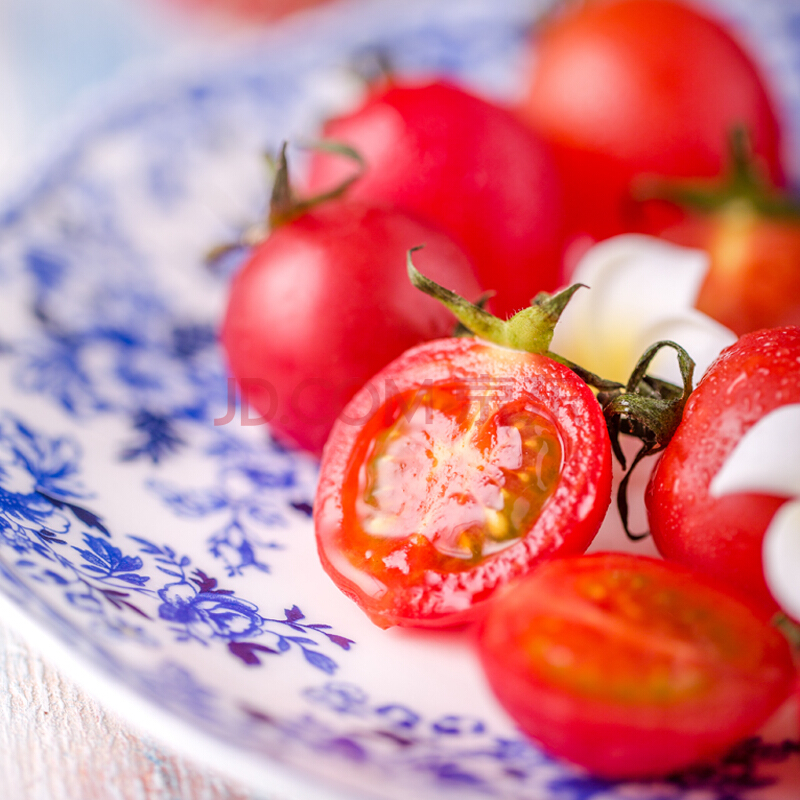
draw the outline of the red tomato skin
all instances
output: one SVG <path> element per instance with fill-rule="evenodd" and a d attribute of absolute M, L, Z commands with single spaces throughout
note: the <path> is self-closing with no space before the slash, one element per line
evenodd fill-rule
<path fill-rule="evenodd" d="M 539 291 L 552 291 L 559 285 L 564 223 L 560 180 L 547 146 L 509 111 L 444 82 L 419 85 L 394 85 L 373 91 L 361 107 L 350 114 L 326 122 L 323 138 L 348 143 L 361 153 L 368 165 L 367 173 L 352 187 L 352 197 L 369 202 L 389 202 L 437 223 L 465 247 L 472 258 L 484 288 L 496 292 L 489 305 L 502 318 L 528 306 Z M 341 158 L 319 152 L 313 154 L 309 170 L 309 190 L 320 191 L 338 184 L 353 168 Z"/>
<path fill-rule="evenodd" d="M 710 258 L 710 268 L 697 299 L 696 307 L 739 335 L 761 329 L 800 324 L 800 218 L 772 218 L 761 216 L 745 208 L 731 208 L 706 217 L 693 216 L 659 233 L 661 237 L 680 245 L 706 250 Z"/>
<path fill-rule="evenodd" d="M 571 219 L 575 220 L 575 230 L 599 240 L 631 229 L 630 183 L 635 176 L 648 174 L 669 177 L 713 177 L 722 174 L 727 162 L 728 134 L 734 125 L 746 125 L 754 150 L 776 185 L 784 184 L 779 117 L 757 66 L 724 26 L 688 5 L 667 0 L 601 0 L 580 5 L 537 30 L 529 87 L 519 110 L 522 117 L 551 144 L 561 169 Z"/>
<path fill-rule="evenodd" d="M 220 336 L 229 366 L 250 406 L 268 420 L 272 431 L 281 442 L 319 456 L 335 419 L 352 395 L 377 371 L 408 348 L 425 340 L 449 335 L 454 327 L 452 313 L 413 287 L 407 277 L 405 262 L 407 249 L 425 244 L 415 257 L 433 279 L 472 299 L 481 293 L 470 261 L 460 248 L 442 232 L 399 211 L 342 201 L 326 204 L 274 230 L 254 251 L 232 283 Z"/>
<path fill-rule="evenodd" d="M 473 338 L 452 338 L 423 343 L 407 352 L 380 372 L 354 397 L 334 427 L 324 451 L 314 509 L 317 544 L 322 565 L 340 589 L 356 602 L 379 627 L 397 626 L 439 628 L 459 626 L 480 618 L 491 595 L 501 586 L 527 572 L 541 560 L 559 554 L 583 553 L 594 538 L 610 503 L 611 481 L 611 449 L 602 412 L 591 390 L 567 368 L 543 356 L 498 347 Z M 369 576 L 357 573 L 335 542 L 352 522 L 352 514 L 344 497 L 353 481 L 352 472 L 359 446 L 360 423 L 380 411 L 388 399 L 429 380 L 433 385 L 487 376 L 500 377 L 514 384 L 513 392 L 526 392 L 551 411 L 562 441 L 563 467 L 554 494 L 548 499 L 536 523 L 525 536 L 467 572 L 455 573 L 427 570 L 420 585 L 412 585 L 388 598 L 368 590 Z"/>
<path fill-rule="evenodd" d="M 271 22 L 292 13 L 323 4 L 328 0 L 163 0 L 165 4 L 174 6 L 181 9 L 187 13 L 197 14 L 231 20 L 235 19 L 248 24 L 263 24 Z"/>
<path fill-rule="evenodd" d="M 661 555 L 716 577 L 741 594 L 771 609 L 778 608 L 767 587 L 763 573 L 761 551 L 764 534 L 774 514 L 786 498 L 747 493 L 710 497 L 708 486 L 740 439 L 761 417 L 780 406 L 800 402 L 800 327 L 789 327 L 748 333 L 724 351 L 708 370 L 687 402 L 681 423 L 654 470 L 645 497 L 651 533 Z"/>
<path fill-rule="evenodd" d="M 757 611 L 700 575 L 674 563 L 623 553 L 599 554 L 555 559 L 539 566 L 530 575 L 498 594 L 477 631 L 478 651 L 488 681 L 501 704 L 527 734 L 551 754 L 581 766 L 596 775 L 611 779 L 657 778 L 718 757 L 738 741 L 754 733 L 791 694 L 796 678 L 790 650 L 784 637 Z M 558 683 L 531 664 L 524 644 L 543 631 L 543 617 L 551 627 L 553 618 L 571 627 L 571 642 L 586 634 L 595 648 L 579 647 L 573 664 L 577 670 L 593 659 L 607 668 L 598 675 L 603 686 L 590 691 Z M 646 680 L 649 658 L 663 658 L 675 644 L 666 636 L 677 629 L 678 646 L 689 653 L 686 664 L 676 657 L 670 679 L 692 678 L 692 669 L 711 679 L 704 689 L 666 698 L 633 687 L 633 697 L 625 699 L 606 690 L 615 683 L 614 666 L 630 681 Z M 627 575 L 649 581 L 654 596 L 679 596 L 680 609 L 667 605 L 661 612 L 654 603 L 637 619 L 641 609 L 629 601 L 615 610 L 613 598 L 588 602 L 577 587 L 580 581 Z M 691 632 L 691 612 L 698 607 L 725 625 L 723 644 L 732 648 L 723 653 L 712 642 L 680 637 L 683 612 L 690 621 L 685 627 Z M 564 645 L 555 639 L 554 648 Z"/>

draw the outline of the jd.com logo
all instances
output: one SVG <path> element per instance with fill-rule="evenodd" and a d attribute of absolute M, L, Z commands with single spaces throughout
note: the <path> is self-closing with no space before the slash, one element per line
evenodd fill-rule
<path fill-rule="evenodd" d="M 285 407 L 281 409 L 277 388 L 265 378 L 244 378 L 238 387 L 235 378 L 229 378 L 227 385 L 227 407 L 225 415 L 213 420 L 215 426 L 227 425 L 238 420 L 242 427 L 260 426 L 275 420 L 285 423 L 290 416 L 310 424 L 325 421 L 325 415 L 315 412 L 316 404 L 309 401 L 309 397 L 340 396 L 342 388 L 325 379 L 309 380 L 299 383 L 290 395 Z M 345 410 L 339 414 L 338 419 L 348 425 L 363 426 L 383 405 L 388 418 L 397 419 L 401 413 L 409 420 L 420 408 L 424 409 L 425 423 L 431 423 L 433 414 L 431 398 L 436 386 L 431 380 L 425 380 L 411 392 L 401 392 L 393 379 L 387 378 L 380 385 L 369 381 L 362 390 L 369 393 L 371 402 L 366 411 L 357 417 L 349 416 Z M 451 389 L 462 402 L 462 413 L 467 414 L 474 410 L 475 403 L 482 412 L 487 403 L 499 405 L 512 398 L 514 379 L 487 375 L 460 378 L 458 389 Z M 253 414 L 251 398 L 258 398 L 255 404 L 265 411 L 257 416 Z M 237 392 L 240 396 L 237 407 Z"/>

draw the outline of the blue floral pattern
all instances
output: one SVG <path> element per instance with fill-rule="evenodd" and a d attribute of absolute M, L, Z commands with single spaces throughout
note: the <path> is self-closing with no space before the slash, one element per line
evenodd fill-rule
<path fill-rule="evenodd" d="M 799 743 L 783 734 L 743 742 L 719 763 L 651 784 L 603 782 L 554 762 L 522 738 L 476 683 L 469 652 L 456 637 L 430 657 L 426 640 L 376 630 L 328 581 L 315 557 L 311 509 L 317 465 L 276 445 L 263 427 L 214 426 L 227 404 L 226 369 L 215 335 L 228 281 L 241 263 L 241 252 L 212 272 L 202 262 L 211 247 L 236 238 L 266 207 L 260 155 L 288 137 L 306 136 L 350 95 L 343 69 L 370 49 L 382 50 L 402 73 L 444 73 L 490 96 L 511 97 L 530 21 L 546 0 L 407 2 L 331 12 L 322 24 L 275 36 L 271 44 L 129 90 L 71 138 L 0 216 L 0 372 L 0 593 L 89 663 L 192 730 L 237 747 L 268 773 L 273 758 L 330 786 L 393 798 L 410 796 L 555 800 L 684 800 L 753 800 L 765 786 L 780 800 L 797 796 Z M 732 0 L 718 7 L 756 43 L 785 100 L 794 143 L 800 143 L 800 16 L 792 0 L 768 0 L 772 14 L 757 14 L 749 0 Z M 413 682 L 408 677 L 424 658 L 444 671 Z"/>
<path fill-rule="evenodd" d="M 74 443 L 62 437 L 54 440 L 37 433 L 22 422 L 7 415 L 0 425 L 0 535 L 18 556 L 15 564 L 29 579 L 62 587 L 66 603 L 82 612 L 105 617 L 107 631 L 119 633 L 123 625 L 131 637 L 130 621 L 115 612 L 132 612 L 143 619 L 164 621 L 178 643 L 192 641 L 208 646 L 216 641 L 225 642 L 230 653 L 251 667 L 262 664 L 259 654 L 279 655 L 295 647 L 300 649 L 307 663 L 330 675 L 337 671 L 336 661 L 318 649 L 320 638 L 347 651 L 354 641 L 332 632 L 328 624 L 309 624 L 296 604 L 286 611 L 284 620 L 263 618 L 256 604 L 235 595 L 233 590 L 219 588 L 216 579 L 193 567 L 191 558 L 141 537 L 128 535 L 138 554 L 112 544 L 112 535 L 98 516 L 76 501 L 80 496 L 78 450 Z M 81 532 L 81 544 L 68 545 L 77 530 Z M 269 635 L 273 646 L 250 640 Z M 152 557 L 153 568 L 145 564 L 142 554 Z M 151 645 L 153 640 L 141 634 L 140 639 Z"/>
<path fill-rule="evenodd" d="M 263 554 L 285 547 L 277 534 L 288 526 L 291 517 L 310 515 L 311 486 L 315 477 L 315 467 L 308 463 L 302 468 L 297 458 L 285 453 L 268 451 L 263 447 L 247 447 L 245 443 L 219 442 L 209 450 L 218 465 L 214 480 L 207 486 L 186 488 L 156 478 L 148 484 L 173 513 L 187 519 L 210 520 L 207 538 L 209 553 L 223 564 L 227 575 L 233 577 L 249 569 L 269 573 L 270 567 Z"/>
<path fill-rule="evenodd" d="M 100 521 L 69 501 L 81 496 L 82 490 L 78 482 L 75 464 L 76 447 L 74 442 L 62 437 L 52 440 L 38 435 L 20 421 L 7 414 L 0 421 L 0 504 L 5 512 L 0 519 L 0 537 L 19 554 L 27 553 L 43 546 L 46 541 L 59 541 L 57 537 L 69 529 L 71 522 L 65 511 L 70 510 L 76 516 L 84 516 L 87 524 L 102 528 Z"/>
<path fill-rule="evenodd" d="M 210 324 L 170 324 L 169 311 L 161 299 L 139 286 L 103 287 L 88 301 L 100 311 L 95 317 L 83 318 L 80 325 L 56 319 L 47 308 L 50 294 L 58 294 L 59 282 L 51 276 L 64 274 L 64 264 L 57 268 L 40 253 L 28 253 L 25 259 L 35 278 L 35 300 L 31 311 L 42 322 L 36 340 L 24 342 L 16 374 L 17 383 L 25 390 L 51 396 L 67 413 L 83 418 L 99 412 L 125 414 L 133 435 L 120 445 L 120 457 L 129 460 L 145 458 L 157 462 L 183 445 L 180 422 L 204 418 L 211 402 L 220 400 L 221 367 L 206 357 L 216 341 Z M 95 374 L 98 362 L 102 364 L 103 376 Z"/>

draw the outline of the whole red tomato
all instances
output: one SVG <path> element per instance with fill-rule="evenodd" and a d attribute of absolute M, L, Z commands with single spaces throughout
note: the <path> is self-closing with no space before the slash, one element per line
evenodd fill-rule
<path fill-rule="evenodd" d="M 800 324 L 800 216 L 764 216 L 744 200 L 708 216 L 694 216 L 661 232 L 662 237 L 681 245 L 703 249 L 710 254 L 710 268 L 696 301 L 697 308 L 740 335 L 758 329 Z"/>
<path fill-rule="evenodd" d="M 488 681 L 503 706 L 526 733 L 553 754 L 582 766 L 596 775 L 615 779 L 657 777 L 721 756 L 729 747 L 757 730 L 795 688 L 795 672 L 786 638 L 749 607 L 690 570 L 669 562 L 626 554 L 596 554 L 551 560 L 494 600 L 482 623 L 478 638 L 480 656 Z"/>
<path fill-rule="evenodd" d="M 280 440 L 319 455 L 334 421 L 352 395 L 378 370 L 409 347 L 427 339 L 449 335 L 454 328 L 451 313 L 410 286 L 405 269 L 405 253 L 411 247 L 426 244 L 418 256 L 437 279 L 475 299 L 480 291 L 469 259 L 448 236 L 431 226 L 399 211 L 340 200 L 325 203 L 278 227 L 256 248 L 233 281 L 220 337 L 231 369 L 249 406 L 259 413 Z"/>
<path fill-rule="evenodd" d="M 745 335 L 721 354 L 708 370 L 687 402 L 681 423 L 655 468 L 648 488 L 646 500 L 650 528 L 658 549 L 664 557 L 698 569 L 726 582 L 735 590 L 771 608 L 776 607 L 764 580 L 761 552 L 764 534 L 775 512 L 786 499 L 753 493 L 743 493 L 712 497 L 709 493 L 710 483 L 745 432 L 762 417 L 779 406 L 800 402 L 800 328 L 789 327 L 761 331 Z"/>
<path fill-rule="evenodd" d="M 528 89 L 519 113 L 552 145 L 560 164 L 575 230 L 602 239 L 629 229 L 627 210 L 631 179 L 644 173 L 676 177 L 715 176 L 722 173 L 726 163 L 728 134 L 735 125 L 747 128 L 755 151 L 774 182 L 782 184 L 781 138 L 777 115 L 758 68 L 726 28 L 697 9 L 673 0 L 591 0 L 576 4 L 537 29 Z"/>
<path fill-rule="evenodd" d="M 370 381 L 353 399 L 336 422 L 324 452 L 314 509 L 318 550 L 324 568 L 343 592 L 354 599 L 378 626 L 448 627 L 474 618 L 497 589 L 548 556 L 585 551 L 608 509 L 611 479 L 610 443 L 601 409 L 590 389 L 570 370 L 543 355 L 505 348 L 471 338 L 452 338 L 424 343 L 400 356 Z"/>
<path fill-rule="evenodd" d="M 482 286 L 497 293 L 489 303 L 495 313 L 503 317 L 528 306 L 538 291 L 551 291 L 559 284 L 564 222 L 560 182 L 548 148 L 509 111 L 444 82 L 421 85 L 391 84 L 374 88 L 362 106 L 350 114 L 328 121 L 323 130 L 323 138 L 344 142 L 360 152 L 368 166 L 365 176 L 352 187 L 351 197 L 366 201 L 388 202 L 435 222 L 463 245 L 474 261 Z M 345 161 L 319 151 L 312 156 L 309 177 L 310 191 L 320 191 L 340 182 L 352 168 Z"/>

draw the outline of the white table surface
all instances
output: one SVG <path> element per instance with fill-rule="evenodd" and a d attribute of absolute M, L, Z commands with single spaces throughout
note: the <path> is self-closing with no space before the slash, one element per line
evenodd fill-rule
<path fill-rule="evenodd" d="M 268 786 L 257 793 L 209 771 L 142 735 L 100 704 L 68 678 L 38 650 L 4 624 L 0 622 L 0 796 L 6 800 L 285 800 L 284 796 L 271 793 Z"/>

